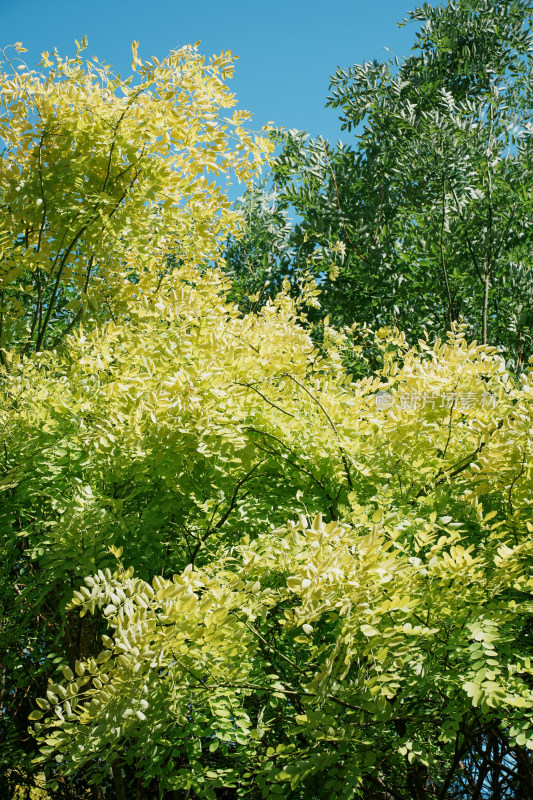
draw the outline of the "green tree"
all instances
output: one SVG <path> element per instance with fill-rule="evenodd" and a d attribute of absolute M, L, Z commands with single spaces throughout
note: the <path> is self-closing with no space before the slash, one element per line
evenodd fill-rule
<path fill-rule="evenodd" d="M 442 336 L 452 321 L 462 317 L 478 340 L 501 346 L 516 370 L 521 368 L 532 351 L 533 282 L 531 265 L 532 185 L 531 136 L 532 99 L 531 82 L 531 3 L 523 0 L 493 3 L 488 0 L 459 0 L 433 9 L 427 4 L 411 13 L 409 19 L 421 24 L 411 56 L 404 60 L 373 61 L 338 71 L 331 81 L 330 107 L 341 110 L 344 129 L 356 132 L 357 146 L 332 146 L 321 139 L 311 140 L 294 130 L 275 137 L 281 151 L 270 173 L 280 211 L 291 206 L 298 216 L 286 252 L 292 263 L 286 273 L 314 265 L 318 274 L 327 274 L 332 264 L 338 280 L 324 282 L 323 310 L 339 323 L 398 324 L 412 340 L 429 333 Z"/>

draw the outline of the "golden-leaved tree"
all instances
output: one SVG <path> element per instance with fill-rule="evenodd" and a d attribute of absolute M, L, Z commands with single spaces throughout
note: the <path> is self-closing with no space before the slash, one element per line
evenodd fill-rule
<path fill-rule="evenodd" d="M 333 329 L 326 320 L 316 331 L 307 322 L 306 307 L 317 303 L 315 284 L 303 282 L 296 301 L 286 289 L 256 313 L 243 314 L 227 299 L 228 281 L 214 266 L 220 217 L 234 224 L 225 204 L 218 214 L 212 186 L 204 197 L 206 229 L 198 223 L 200 198 L 191 193 L 192 206 L 174 205 L 175 224 L 161 231 L 165 204 L 140 198 L 114 231 L 89 282 L 101 301 L 80 327 L 75 324 L 81 309 L 50 312 L 61 346 L 47 351 L 35 338 L 44 323 L 38 312 L 34 330 L 23 300 L 13 306 L 0 387 L 2 583 L 4 672 L 2 766 L 7 780 L 14 770 L 41 775 L 53 797 L 238 798 L 447 798 L 464 796 L 462 785 L 482 789 L 487 776 L 511 797 L 527 797 L 533 784 L 533 680 L 531 623 L 533 372 L 512 379 L 495 349 L 467 341 L 459 326 L 444 340 L 410 347 L 398 330 Z M 364 360 L 368 345 L 381 352 L 381 371 L 355 381 L 346 365 Z M 50 235 L 38 269 L 57 278 L 57 237 Z M 86 251 L 66 260 L 59 282 L 68 295 Z M 30 302 L 41 303 L 32 253 L 38 252 L 39 239 L 26 249 L 23 273 L 35 277 Z M 180 247 L 191 238 L 167 272 L 167 242 Z M 11 304 L 21 282 L 14 278 L 5 288 Z"/>
<path fill-rule="evenodd" d="M 246 130 L 247 112 L 237 111 L 225 117 L 236 101 L 224 82 L 232 73 L 234 60 L 228 51 L 208 61 L 193 46 L 174 51 L 162 61 L 141 62 L 133 45 L 133 76 L 123 79 L 97 59 L 83 61 L 86 41 L 81 42 L 73 59 L 43 52 L 40 71 L 30 70 L 13 58 L 10 48 L 2 52 L 0 79 L 0 139 L 3 144 L 0 175 L 0 356 L 15 345 L 26 354 L 59 344 L 81 319 L 122 317 L 130 300 L 143 294 L 154 295 L 172 280 L 172 269 L 179 264 L 203 266 L 216 258 L 219 241 L 238 228 L 239 216 L 231 207 L 225 188 L 232 175 L 245 182 L 253 174 L 267 146 L 264 140 Z"/>

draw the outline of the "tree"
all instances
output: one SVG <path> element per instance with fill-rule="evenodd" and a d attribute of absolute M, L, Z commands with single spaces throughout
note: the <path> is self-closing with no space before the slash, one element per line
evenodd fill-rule
<path fill-rule="evenodd" d="M 43 53 L 40 72 L 16 68 L 7 51 L 2 51 L 10 71 L 0 73 L 0 95 L 3 106 L 0 134 L 4 147 L 0 164 L 0 358 L 5 364 L 6 354 L 14 348 L 27 354 L 58 345 L 80 322 L 91 325 L 95 320 L 124 317 L 130 298 L 144 292 L 156 296 L 163 286 L 172 284 L 172 268 L 179 263 L 205 266 L 216 258 L 220 239 L 238 231 L 239 215 L 230 205 L 224 187 L 234 172 L 240 180 L 248 180 L 264 153 L 265 142 L 245 129 L 248 113 L 236 110 L 229 119 L 222 116 L 236 101 L 223 81 L 233 73 L 233 60 L 229 51 L 206 62 L 193 46 L 174 51 L 165 59 L 142 63 L 137 54 L 137 42 L 133 46 L 133 76 L 124 80 L 99 60 L 83 61 L 84 40 L 73 59 Z"/>
<path fill-rule="evenodd" d="M 410 347 L 397 328 L 337 327 L 325 319 L 312 323 L 318 305 L 316 280 L 283 281 L 275 297 L 245 313 L 235 304 L 214 243 L 180 258 L 162 246 L 164 203 L 138 222 L 161 247 L 142 270 L 145 239 L 132 230 L 126 214 L 115 231 L 116 263 L 131 263 L 133 274 L 110 270 L 106 300 L 82 320 L 74 309 L 52 311 L 41 344 L 11 322 L 0 373 L 0 494 L 2 691 L 0 769 L 7 787 L 38 784 L 53 798 L 259 799 L 457 798 L 480 795 L 490 780 L 492 798 L 529 796 L 533 782 L 531 511 L 533 372 L 512 379 L 495 347 L 467 341 L 465 326 L 454 325 L 445 339 Z M 213 186 L 206 194 L 205 218 L 222 243 L 237 220 Z M 42 298 L 37 279 L 17 314 L 30 321 Z M 185 207 L 175 213 L 192 239 L 201 226 L 194 202 L 189 223 Z M 211 78 L 199 69 L 193 82 L 201 101 Z M 166 151 L 153 156 L 155 175 L 163 171 Z M 250 156 L 243 145 L 242 160 L 222 157 L 245 170 Z M 45 265 L 59 242 L 51 235 Z M 374 371 L 368 364 L 368 352 L 379 353 Z"/>
<path fill-rule="evenodd" d="M 464 319 L 472 336 L 501 347 L 517 371 L 532 352 L 531 327 L 532 286 L 531 255 L 531 3 L 526 0 L 493 3 L 488 0 L 460 0 L 433 8 L 426 4 L 410 14 L 410 20 L 422 23 L 411 56 L 403 61 L 371 62 L 338 71 L 331 80 L 330 107 L 340 109 L 345 130 L 357 132 L 357 147 L 338 146 L 291 131 L 276 137 L 282 148 L 271 172 L 280 210 L 292 206 L 299 216 L 289 242 L 292 272 L 315 262 L 315 272 L 324 273 L 334 264 L 337 282 L 325 281 L 323 296 L 324 311 L 339 323 L 399 324 L 413 342 L 426 332 L 443 336 L 453 320 Z"/>
<path fill-rule="evenodd" d="M 242 310 L 249 310 L 265 303 L 268 298 L 273 299 L 282 288 L 284 280 L 289 276 L 296 282 L 299 274 L 294 267 L 294 253 L 291 240 L 292 228 L 287 209 L 280 206 L 276 192 L 269 192 L 265 180 L 261 184 L 251 187 L 235 204 L 243 216 L 244 225 L 239 238 L 230 235 L 225 245 L 224 256 L 225 269 L 232 282 L 229 298 L 240 304 Z"/>
<path fill-rule="evenodd" d="M 495 746 L 508 752 L 500 779 L 520 797 L 530 793 L 533 770 L 528 748 L 533 746 L 531 662 L 531 429 L 533 414 L 533 375 L 515 384 L 492 348 L 468 343 L 458 329 L 444 342 L 412 352 L 397 331 L 377 331 L 386 366 L 381 375 L 353 382 L 341 365 L 350 339 L 329 327 L 320 353 L 312 342 L 302 314 L 285 293 L 260 313 L 242 316 L 217 293 L 211 279 L 184 272 L 182 288 L 151 311 L 145 301 L 127 326 L 110 323 L 89 334 L 70 335 L 63 357 L 45 353 L 4 378 L 5 408 L 2 421 L 7 449 L 2 527 L 13 518 L 12 547 L 23 546 L 15 568 L 26 608 L 36 609 L 21 636 L 28 658 L 45 661 L 49 678 L 32 684 L 34 731 L 42 746 L 36 769 L 45 769 L 52 788 L 70 775 L 106 785 L 112 767 L 118 797 L 144 792 L 146 796 L 259 797 L 459 797 L 453 782 L 467 782 L 459 762 L 474 757 L 469 777 L 488 773 Z"/>
<path fill-rule="evenodd" d="M 2 154 L 0 160 L 0 355 L 3 377 L 18 372 L 27 358 L 64 347 L 68 335 L 82 327 L 85 333 L 112 320 L 117 324 L 134 323 L 131 310 L 143 299 L 148 309 L 157 304 L 160 295 L 183 286 L 186 274 L 196 281 L 198 270 L 213 269 L 220 243 L 230 231 L 237 235 L 241 217 L 228 202 L 226 190 L 233 174 L 245 182 L 256 171 L 268 149 L 268 142 L 246 129 L 247 112 L 229 110 L 236 102 L 225 83 L 233 71 L 233 58 L 228 51 L 206 62 L 195 47 L 185 47 L 161 61 L 142 62 L 133 43 L 133 76 L 123 79 L 99 60 L 83 61 L 84 40 L 71 59 L 43 52 L 40 71 L 31 71 L 4 50 L 0 77 Z M 22 535 L 24 514 L 13 516 L 8 503 L 2 509 L 2 679 L 0 691 L 0 722 L 3 745 L 0 756 L 3 777 L 20 786 L 28 773 L 32 744 L 27 734 L 27 717 L 36 686 L 48 676 L 54 657 L 63 660 L 65 652 L 83 654 L 94 627 L 69 622 L 60 603 L 62 581 L 75 579 L 69 572 L 57 577 L 39 568 Z M 2 501 L 11 490 L 9 455 L 12 444 L 8 428 L 3 429 Z M 97 566 L 102 550 L 99 544 L 86 552 L 85 568 Z M 31 451 L 37 472 L 45 452 Z M 36 525 L 41 537 L 51 522 L 44 519 Z M 217 278 L 205 284 L 207 292 L 217 293 Z M 77 789 L 73 782 L 64 791 L 70 798 Z M 47 504 L 53 517 L 62 512 Z M 14 51 L 25 52 L 19 43 Z"/>

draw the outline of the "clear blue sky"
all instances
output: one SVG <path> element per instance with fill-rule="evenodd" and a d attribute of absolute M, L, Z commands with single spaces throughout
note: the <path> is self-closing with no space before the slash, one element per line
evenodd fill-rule
<path fill-rule="evenodd" d="M 409 55 L 416 29 L 412 24 L 399 30 L 396 23 L 417 5 L 416 0 L 272 0 L 260 3 L 246 0 L 64 0 L 0 0 L 0 47 L 20 40 L 29 50 L 25 57 L 30 66 L 35 65 L 41 51 L 56 48 L 63 54 L 73 54 L 75 40 L 86 34 L 89 40 L 88 55 L 98 55 L 126 75 L 130 73 L 132 40 L 140 40 L 140 58 L 155 55 L 161 59 L 172 49 L 201 40 L 200 50 L 207 56 L 228 49 L 240 57 L 230 87 L 236 93 L 239 107 L 254 112 L 254 128 L 271 121 L 281 126 L 308 130 L 312 135 L 322 134 L 335 142 L 341 134 L 336 111 L 324 108 L 330 76 L 338 65 L 344 67 L 367 60 L 387 58 L 386 47 L 399 56 Z M 343 140 L 349 140 L 349 135 L 342 133 Z"/>

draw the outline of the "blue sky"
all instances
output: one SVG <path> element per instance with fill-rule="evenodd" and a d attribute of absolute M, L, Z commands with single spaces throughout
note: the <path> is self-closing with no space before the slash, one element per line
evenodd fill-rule
<path fill-rule="evenodd" d="M 162 58 L 172 49 L 201 40 L 200 50 L 207 55 L 230 49 L 239 59 L 231 88 L 237 94 L 238 106 L 254 113 L 253 127 L 258 128 L 270 121 L 281 126 L 308 130 L 313 135 L 321 134 L 334 141 L 342 136 L 336 111 L 324 108 L 330 76 L 338 65 L 344 68 L 361 61 L 387 58 L 386 47 L 399 56 L 409 55 L 416 29 L 413 24 L 399 30 L 396 23 L 418 3 L 407 0 L 293 0 L 271 0 L 261 3 L 243 0 L 118 0 L 46 0 L 0 0 L 0 47 L 20 40 L 30 50 L 25 59 L 30 66 L 35 65 L 41 51 L 56 48 L 63 54 L 74 53 L 74 40 L 86 34 L 89 40 L 88 55 L 98 55 L 126 75 L 130 73 L 132 40 L 140 40 L 139 56 L 146 58 L 152 55 Z M 342 133 L 343 140 L 349 141 L 349 134 Z"/>

